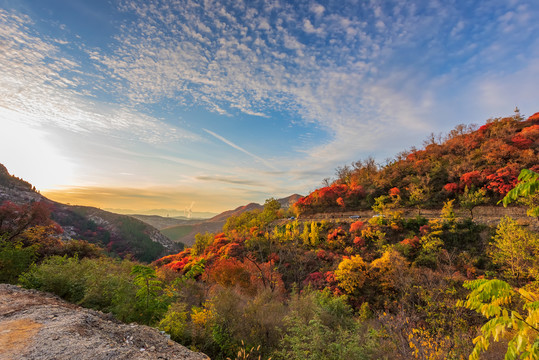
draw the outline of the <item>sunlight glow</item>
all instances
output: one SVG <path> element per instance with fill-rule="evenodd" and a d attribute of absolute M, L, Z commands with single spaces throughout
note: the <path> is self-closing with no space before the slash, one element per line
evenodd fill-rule
<path fill-rule="evenodd" d="M 29 126 L 22 115 L 8 109 L 0 107 L 0 119 L 2 131 L 0 133 L 0 154 L 2 154 L 2 162 L 11 174 L 20 177 L 29 182 L 39 190 L 57 188 L 63 184 L 73 183 L 75 171 L 75 165 L 59 152 L 55 144 L 48 140 L 46 132 Z"/>

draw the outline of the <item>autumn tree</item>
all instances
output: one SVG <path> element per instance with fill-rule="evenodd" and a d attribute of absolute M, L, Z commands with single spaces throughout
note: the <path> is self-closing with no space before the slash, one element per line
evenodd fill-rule
<path fill-rule="evenodd" d="M 470 216 L 473 221 L 473 209 L 478 206 L 487 202 L 488 200 L 485 189 L 476 189 L 470 188 L 466 185 L 463 195 L 459 196 L 460 206 L 470 211 Z"/>
<path fill-rule="evenodd" d="M 510 277 L 518 281 L 528 278 L 532 276 L 538 279 L 539 273 L 539 235 L 520 226 L 512 219 L 508 217 L 503 217 L 496 230 L 496 234 L 493 238 L 489 253 L 494 263 L 502 266 Z"/>
<path fill-rule="evenodd" d="M 428 188 L 418 185 L 411 183 L 408 188 L 409 196 L 409 201 L 410 205 L 415 206 L 418 210 L 418 215 L 421 216 L 421 208 L 423 208 L 428 198 Z"/>
<path fill-rule="evenodd" d="M 506 352 L 505 359 L 515 359 L 534 360 L 539 358 L 539 295 L 522 289 L 514 290 L 510 285 L 503 281 L 495 279 L 491 280 L 482 279 L 466 282 L 464 286 L 471 291 L 466 301 L 461 301 L 457 304 L 474 310 L 490 320 L 481 327 L 481 335 L 474 339 L 475 348 L 468 358 L 472 360 L 480 360 L 480 354 L 490 348 L 490 340 L 499 341 L 504 338 L 510 338 Z M 514 305 L 521 302 L 522 306 L 520 309 Z"/>
<path fill-rule="evenodd" d="M 367 276 L 367 265 L 360 255 L 355 255 L 349 258 L 344 258 L 339 264 L 337 270 L 335 270 L 335 277 L 340 287 L 348 294 L 355 294 L 363 285 Z"/>

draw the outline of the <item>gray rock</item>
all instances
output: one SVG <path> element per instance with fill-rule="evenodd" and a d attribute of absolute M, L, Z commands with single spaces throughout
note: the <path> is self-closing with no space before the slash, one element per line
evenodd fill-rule
<path fill-rule="evenodd" d="M 194 352 L 172 341 L 155 329 L 147 326 L 127 324 L 111 320 L 110 314 L 104 314 L 98 311 L 86 309 L 66 302 L 52 295 L 32 290 L 26 290 L 12 285 L 0 284 L 0 359 L 21 360 L 25 359 L 48 360 L 76 359 L 80 360 L 135 359 L 155 360 L 159 359 L 178 360 L 204 360 L 209 359 L 206 355 Z"/>

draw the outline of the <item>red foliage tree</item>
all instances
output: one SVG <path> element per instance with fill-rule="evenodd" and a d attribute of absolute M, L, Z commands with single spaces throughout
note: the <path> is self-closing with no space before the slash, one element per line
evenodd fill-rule
<path fill-rule="evenodd" d="M 351 233 L 356 232 L 356 233 L 360 231 L 364 224 L 365 223 L 359 220 L 354 222 L 350 225 L 350 231 Z"/>
<path fill-rule="evenodd" d="M 219 259 L 212 265 L 206 269 L 203 276 L 203 280 L 209 283 L 218 284 L 224 287 L 238 287 L 247 293 L 254 294 L 254 289 L 250 281 L 250 274 L 244 263 L 234 258 L 228 259 Z"/>
<path fill-rule="evenodd" d="M 400 194 L 400 190 L 396 187 L 394 187 L 389 190 L 389 195 L 393 197 L 399 196 Z"/>
<path fill-rule="evenodd" d="M 451 183 L 444 185 L 443 189 L 450 193 L 454 193 L 454 192 L 458 191 L 459 185 L 453 182 Z"/>
<path fill-rule="evenodd" d="M 43 202 L 35 202 L 31 204 L 18 205 L 6 200 L 0 207 L 0 232 L 7 235 L 6 240 L 10 241 L 17 237 L 25 230 L 34 226 L 48 226 L 56 223 L 50 219 L 50 205 Z"/>
<path fill-rule="evenodd" d="M 468 172 L 464 174 L 460 177 L 460 179 L 464 185 L 470 187 L 473 185 L 477 186 L 480 184 L 481 180 L 481 175 L 480 171 L 474 170 L 475 171 Z"/>
<path fill-rule="evenodd" d="M 520 172 L 518 165 L 514 164 L 510 164 L 502 168 L 496 170 L 496 172 L 487 176 L 488 184 L 487 183 L 486 188 L 505 197 L 508 191 L 515 187 L 518 181 L 518 176 Z"/>

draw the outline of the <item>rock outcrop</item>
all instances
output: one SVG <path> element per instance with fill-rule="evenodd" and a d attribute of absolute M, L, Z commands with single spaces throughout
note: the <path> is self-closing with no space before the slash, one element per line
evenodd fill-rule
<path fill-rule="evenodd" d="M 96 311 L 82 308 L 64 301 L 55 296 L 32 290 L 26 290 L 12 285 L 0 284 L 0 359 L 20 360 L 25 359 L 47 360 L 52 359 L 102 360 L 139 359 L 155 360 L 159 359 L 180 360 L 210 360 L 205 354 L 193 352 L 171 340 L 154 328 L 133 324 L 125 324 L 115 320 L 112 316 Z"/>

